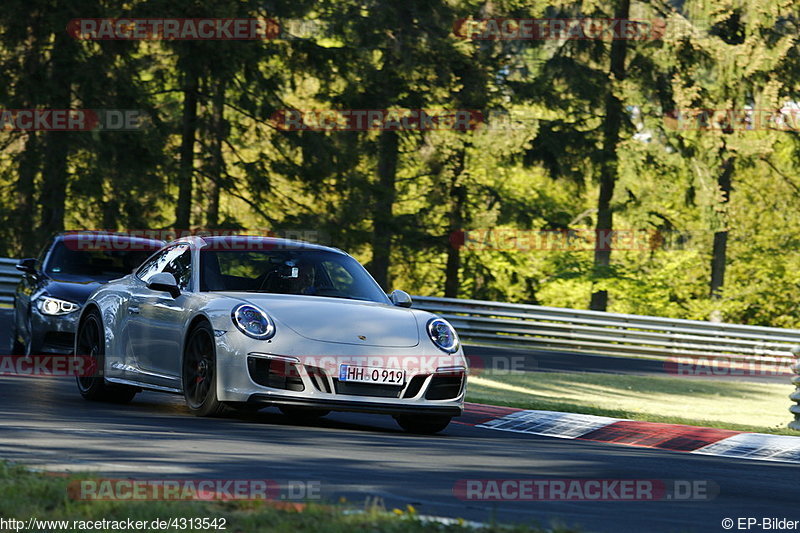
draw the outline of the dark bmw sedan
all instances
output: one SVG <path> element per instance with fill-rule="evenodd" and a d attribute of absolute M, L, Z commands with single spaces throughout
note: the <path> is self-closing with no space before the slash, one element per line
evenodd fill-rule
<path fill-rule="evenodd" d="M 164 245 L 164 241 L 121 234 L 100 232 L 70 232 L 53 236 L 38 258 L 21 259 L 16 268 L 24 273 L 15 293 L 15 315 L 12 329 L 13 349 L 15 354 L 39 354 L 48 353 L 67 354 L 72 352 L 75 326 L 81 306 L 92 292 L 101 285 L 109 281 L 129 274 L 145 260 Z"/>

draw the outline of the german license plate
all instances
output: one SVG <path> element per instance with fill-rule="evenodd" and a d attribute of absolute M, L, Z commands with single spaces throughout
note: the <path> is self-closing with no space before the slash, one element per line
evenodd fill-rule
<path fill-rule="evenodd" d="M 396 385 L 405 385 L 406 374 L 404 370 L 350 365 L 340 365 L 339 376 L 339 381 L 348 382 L 377 384 Z"/>

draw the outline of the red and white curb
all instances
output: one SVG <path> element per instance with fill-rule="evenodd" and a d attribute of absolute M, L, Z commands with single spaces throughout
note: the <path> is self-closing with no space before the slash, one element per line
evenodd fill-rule
<path fill-rule="evenodd" d="M 731 430 L 639 421 L 581 414 L 533 410 L 523 410 L 474 404 L 468 404 L 465 413 L 475 426 L 488 429 L 569 439 L 592 441 L 685 452 L 697 454 L 794 463 L 800 463 L 800 437 L 738 432 Z M 500 417 L 490 418 L 492 414 L 502 413 Z"/>

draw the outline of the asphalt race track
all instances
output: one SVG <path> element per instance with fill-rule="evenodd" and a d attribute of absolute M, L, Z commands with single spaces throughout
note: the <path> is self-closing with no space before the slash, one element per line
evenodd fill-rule
<path fill-rule="evenodd" d="M 54 471 L 90 471 L 98 475 L 158 479 L 271 479 L 281 484 L 293 480 L 320 482 L 322 498 L 334 502 L 342 495 L 352 502 L 361 502 L 368 496 L 381 497 L 390 508 L 413 504 L 420 513 L 485 521 L 550 523 L 551 519 L 582 526 L 585 531 L 719 531 L 722 518 L 757 517 L 800 518 L 798 510 L 800 467 L 795 465 L 730 459 L 499 432 L 456 422 L 438 437 L 413 436 L 400 431 L 390 417 L 335 413 L 312 424 L 295 424 L 276 410 L 268 409 L 252 415 L 220 419 L 203 419 L 190 416 L 179 397 L 145 392 L 127 407 L 82 401 L 71 378 L 0 378 L 0 457 Z M 712 500 L 687 502 L 670 501 L 552 502 L 465 502 L 454 497 L 453 486 L 461 479 L 670 479 L 711 481 L 719 486 L 720 494 Z"/>
<path fill-rule="evenodd" d="M 381 497 L 389 509 L 411 504 L 422 514 L 480 520 L 548 524 L 553 521 L 580 526 L 584 531 L 722 531 L 722 518 L 800 518 L 800 465 L 743 460 L 508 433 L 473 426 L 478 420 L 474 415 L 456 421 L 438 437 L 409 435 L 401 431 L 389 416 L 334 413 L 316 422 L 295 423 L 275 409 L 222 419 L 199 419 L 189 414 L 180 397 L 142 392 L 130 406 L 86 402 L 80 398 L 72 378 L 0 377 L 0 458 L 54 471 L 92 472 L 95 476 L 136 479 L 270 479 L 280 484 L 301 481 L 319 483 L 323 501 L 337 501 L 341 496 L 358 505 L 368 497 Z M 461 479 L 634 479 L 703 481 L 719 487 L 719 494 L 708 501 L 463 502 L 454 495 L 454 486 Z M 529 359 L 529 369 L 614 371 L 615 358 L 575 356 L 584 360 L 583 366 L 568 368 L 580 360 L 543 354 Z M 469 348 L 471 353 L 486 360 L 499 351 L 484 348 Z M 622 370 L 633 373 L 635 365 L 652 365 L 653 361 L 629 360 Z M 658 374 L 660 364 L 638 367 L 645 374 Z M 7 312 L 2 313 L 1 332 L 7 332 Z"/>

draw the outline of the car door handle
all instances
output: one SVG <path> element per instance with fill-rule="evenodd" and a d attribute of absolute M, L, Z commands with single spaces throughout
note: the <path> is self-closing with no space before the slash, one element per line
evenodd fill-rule
<path fill-rule="evenodd" d="M 128 313 L 132 315 L 141 313 L 139 307 L 128 307 Z"/>

